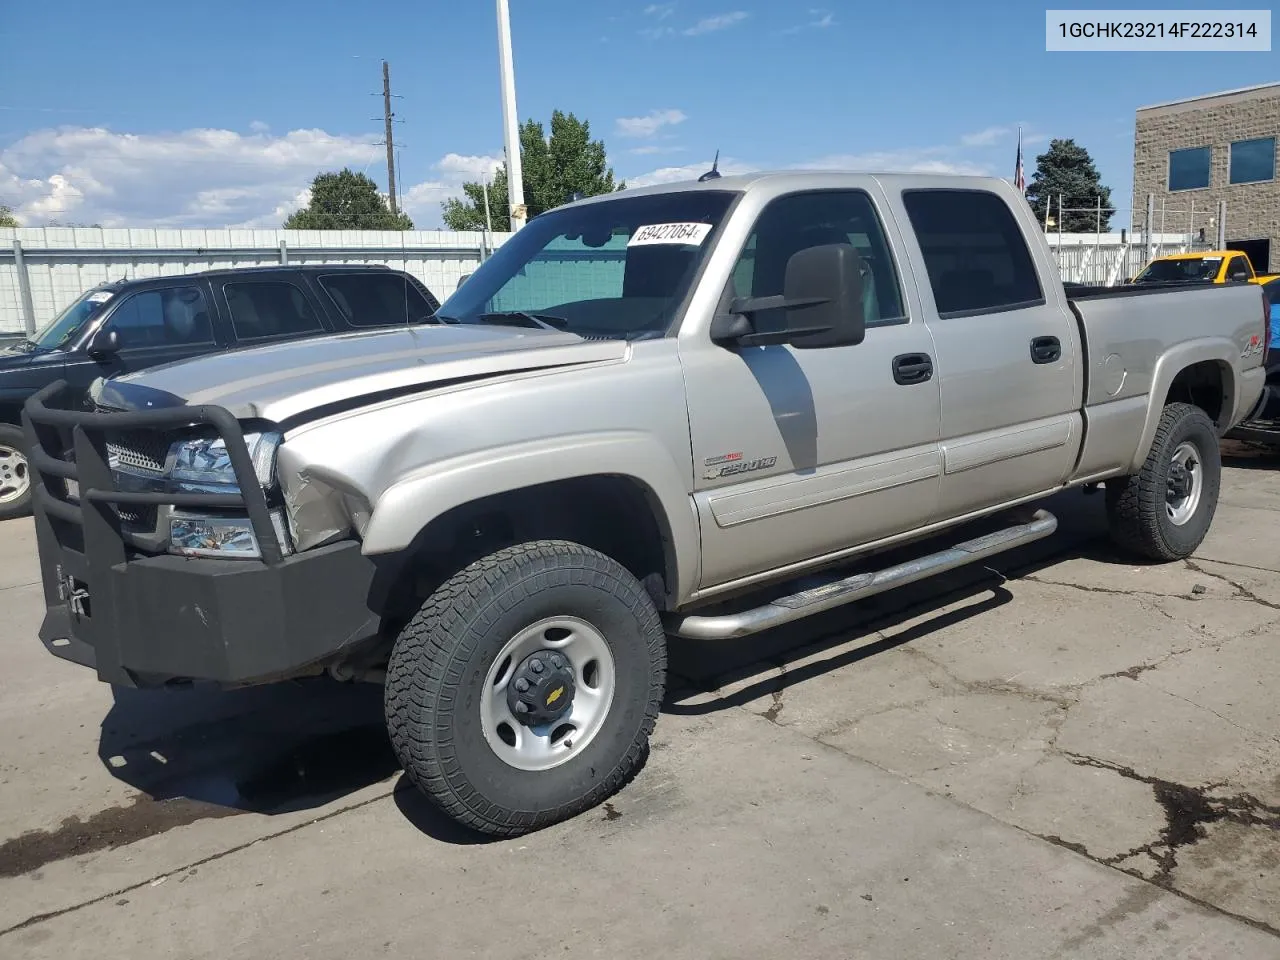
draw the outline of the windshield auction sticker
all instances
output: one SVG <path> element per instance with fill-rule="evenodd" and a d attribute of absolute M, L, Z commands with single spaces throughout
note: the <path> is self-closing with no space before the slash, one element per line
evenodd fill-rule
<path fill-rule="evenodd" d="M 700 246 L 711 231 L 712 225 L 704 223 L 670 223 L 640 226 L 628 241 L 628 247 L 648 245 L 667 244 Z"/>
<path fill-rule="evenodd" d="M 91 294 L 86 298 L 88 302 L 95 303 L 104 303 L 110 300 L 113 296 L 112 292 L 106 291 L 98 291 Z"/>

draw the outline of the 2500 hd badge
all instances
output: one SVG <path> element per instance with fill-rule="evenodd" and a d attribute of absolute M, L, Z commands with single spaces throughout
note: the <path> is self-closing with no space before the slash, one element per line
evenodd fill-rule
<path fill-rule="evenodd" d="M 770 468 L 776 464 L 777 460 L 776 456 L 757 458 L 750 460 L 742 460 L 743 454 L 739 452 L 710 458 L 703 462 L 707 468 L 704 472 L 703 477 L 709 480 Z"/>

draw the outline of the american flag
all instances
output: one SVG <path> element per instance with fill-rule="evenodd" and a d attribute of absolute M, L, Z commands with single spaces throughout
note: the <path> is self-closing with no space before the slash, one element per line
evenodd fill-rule
<path fill-rule="evenodd" d="M 1024 196 L 1026 191 L 1026 186 L 1023 166 L 1021 142 L 1021 129 L 1019 126 L 1018 133 L 1018 140 L 1016 162 L 1014 181 L 1014 185 Z"/>

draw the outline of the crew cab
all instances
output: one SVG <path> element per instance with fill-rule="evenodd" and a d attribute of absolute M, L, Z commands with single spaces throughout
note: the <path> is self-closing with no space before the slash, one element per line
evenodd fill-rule
<path fill-rule="evenodd" d="M 449 817 L 487 834 L 516 835 L 580 813 L 621 789 L 639 768 L 663 698 L 668 645 L 690 638 L 728 643 L 1049 536 L 1058 521 L 1039 501 L 1065 488 L 1102 485 L 1113 538 L 1135 556 L 1167 562 L 1191 555 L 1210 527 L 1219 494 L 1219 436 L 1249 415 L 1262 393 L 1268 327 L 1262 290 L 1251 284 L 1147 284 L 1113 288 L 1065 288 L 1032 209 L 1006 181 L 952 176 L 785 172 L 632 189 L 571 203 L 531 219 L 422 325 L 215 355 L 96 383 L 93 412 L 62 409 L 56 383 L 26 404 L 46 614 L 39 636 L 51 654 L 85 665 L 111 684 L 266 683 L 312 675 L 383 682 L 388 733 L 409 778 Z"/>
<path fill-rule="evenodd" d="M 429 290 L 409 274 L 379 265 L 337 265 L 235 268 L 102 284 L 86 291 L 32 337 L 0 351 L 0 520 L 27 514 L 30 508 L 30 483 L 20 423 L 21 404 L 41 388 L 57 379 L 65 379 L 79 402 L 87 399 L 86 390 L 94 380 L 250 345 L 261 345 L 367 328 L 419 322 L 440 306 Z"/>
<path fill-rule="evenodd" d="M 1244 252 L 1233 250 L 1216 250 L 1211 251 L 1171 254 L 1153 259 L 1131 282 L 1137 283 L 1198 282 L 1204 281 L 1216 283 L 1241 282 L 1262 283 L 1274 279 L 1276 275 L 1260 275 L 1255 273 L 1251 260 Z"/>

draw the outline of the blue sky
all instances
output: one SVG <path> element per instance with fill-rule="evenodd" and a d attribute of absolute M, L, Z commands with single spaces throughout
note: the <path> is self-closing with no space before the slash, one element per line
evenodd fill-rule
<path fill-rule="evenodd" d="M 379 59 L 391 62 L 403 189 L 419 227 L 439 225 L 439 202 L 502 155 L 494 5 L 490 0 L 390 0 L 362 5 L 305 0 L 203 4 L 132 0 L 63 0 L 54 7 L 9 0 L 0 27 L 0 199 L 32 226 L 52 220 L 113 225 L 274 226 L 299 202 L 313 173 L 349 164 L 384 182 Z M 1043 6 L 1024 2 L 765 2 L 758 0 L 511 0 L 519 116 L 548 120 L 553 108 L 574 111 L 605 139 L 616 174 L 632 183 L 679 178 L 704 169 L 718 148 L 728 169 L 814 165 L 1013 174 L 1016 125 L 1024 125 L 1027 172 L 1050 137 L 1071 137 L 1091 150 L 1118 206 L 1129 206 L 1133 112 L 1140 105 L 1279 79 L 1276 53 L 1046 53 Z"/>

